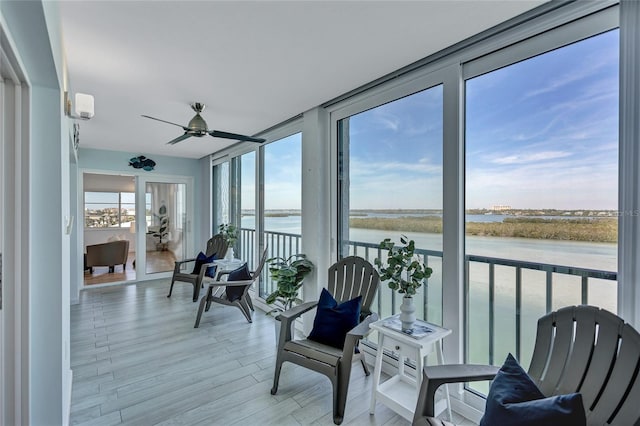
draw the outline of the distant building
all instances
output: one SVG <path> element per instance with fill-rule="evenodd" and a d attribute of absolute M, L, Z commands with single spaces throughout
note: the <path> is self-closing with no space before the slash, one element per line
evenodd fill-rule
<path fill-rule="evenodd" d="M 512 207 L 508 205 L 496 205 L 492 206 L 492 208 L 493 211 L 503 211 L 512 210 Z"/>

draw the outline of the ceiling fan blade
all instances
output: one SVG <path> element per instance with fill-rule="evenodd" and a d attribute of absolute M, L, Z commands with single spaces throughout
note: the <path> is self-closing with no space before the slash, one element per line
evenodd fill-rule
<path fill-rule="evenodd" d="M 142 117 L 143 117 L 170 124 L 183 128 L 184 131 L 190 130 L 182 125 L 174 123 L 164 120 L 149 116 L 145 115 L 142 115 Z"/>
<path fill-rule="evenodd" d="M 215 137 L 231 139 L 242 141 L 254 142 L 258 143 L 262 143 L 266 141 L 266 139 L 260 138 L 256 138 L 244 135 L 226 132 L 215 130 L 211 130 L 208 132 L 211 136 Z"/>
<path fill-rule="evenodd" d="M 173 145 L 181 141 L 190 137 L 191 137 L 191 134 L 185 132 L 184 134 L 166 143 Z"/>

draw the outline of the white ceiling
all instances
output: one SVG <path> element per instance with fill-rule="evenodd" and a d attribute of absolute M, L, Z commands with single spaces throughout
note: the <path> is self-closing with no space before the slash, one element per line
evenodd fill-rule
<path fill-rule="evenodd" d="M 59 1 L 71 92 L 91 93 L 95 98 L 95 118 L 80 123 L 80 146 L 150 155 L 200 158 L 235 143 L 230 140 L 207 137 L 187 139 L 175 145 L 165 143 L 183 133 L 179 127 L 140 117 L 145 114 L 185 126 L 194 114 L 189 105 L 197 100 L 208 105 L 202 115 L 210 129 L 252 135 L 539 5 L 547 0 L 399 1 L 93 1 Z"/>

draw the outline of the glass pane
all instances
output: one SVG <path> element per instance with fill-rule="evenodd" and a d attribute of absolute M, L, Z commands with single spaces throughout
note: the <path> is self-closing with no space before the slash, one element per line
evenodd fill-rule
<path fill-rule="evenodd" d="M 340 243 L 341 257 L 353 254 L 366 258 L 373 264 L 376 257 L 386 258 L 386 253 L 378 250 L 379 243 L 386 237 L 399 244 L 402 234 L 415 241 L 417 258 L 433 269 L 432 277 L 424 281 L 414 298 L 416 316 L 438 324 L 442 323 L 442 173 L 443 109 L 442 86 L 440 85 L 341 120 L 339 124 L 341 198 L 340 203 Z M 373 308 L 383 317 L 398 313 L 402 297 L 383 282 Z"/>
<path fill-rule="evenodd" d="M 616 311 L 618 152 L 618 33 L 614 30 L 466 81 L 466 252 L 468 263 L 468 300 L 467 361 L 474 363 L 488 362 L 500 365 L 510 351 L 527 367 L 530 361 L 537 319 L 546 312 L 568 305 L 588 303 Z M 586 270 L 597 270 L 605 279 Z M 475 388 L 486 393 L 487 386 Z"/>
<path fill-rule="evenodd" d="M 213 225 L 214 232 L 217 233 L 218 229 L 221 224 L 226 224 L 230 222 L 230 207 L 229 190 L 230 172 L 229 161 L 213 166 L 213 189 L 214 193 L 213 200 Z"/>
<path fill-rule="evenodd" d="M 287 257 L 293 254 L 300 253 L 301 237 L 301 132 L 268 144 L 264 148 L 264 209 L 264 242 L 268 245 L 270 257 Z M 273 286 L 269 278 L 261 283 L 260 295 L 264 296 L 271 293 Z"/>
<path fill-rule="evenodd" d="M 256 193 L 255 186 L 256 179 L 255 168 L 255 163 L 256 155 L 254 151 L 240 156 L 240 212 L 241 218 L 240 222 L 241 226 L 240 247 L 241 252 L 239 257 L 248 262 L 250 269 L 256 267 L 254 256 L 255 251 L 254 246 L 256 241 L 255 236 L 256 223 L 255 206 Z"/>
<path fill-rule="evenodd" d="M 181 260 L 185 258 L 185 249 L 187 245 L 185 239 L 187 235 L 186 228 L 186 184 L 147 182 L 146 187 L 146 196 L 150 201 L 150 207 L 148 211 L 150 218 L 150 223 L 147 228 L 146 240 L 146 273 L 154 273 L 172 271 L 176 260 Z"/>

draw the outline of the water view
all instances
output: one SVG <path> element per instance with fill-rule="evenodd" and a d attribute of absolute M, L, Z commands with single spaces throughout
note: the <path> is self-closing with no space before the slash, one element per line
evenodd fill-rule
<path fill-rule="evenodd" d="M 521 269 L 521 329 L 517 331 L 513 320 L 516 315 L 516 268 L 496 265 L 493 272 L 494 296 L 495 334 L 500 337 L 494 344 L 495 360 L 513 351 L 517 333 L 521 333 L 521 357 L 523 362 L 528 362 L 531 352 L 537 319 L 547 312 L 547 297 L 551 299 L 552 309 L 581 303 L 582 283 L 580 276 L 556 273 L 552 274 L 552 289 L 549 295 L 545 271 Z M 616 243 L 482 236 L 466 236 L 466 255 L 482 256 L 540 264 L 556 265 L 615 273 L 617 269 L 617 247 Z M 489 362 L 489 341 L 487 337 L 489 320 L 489 295 L 490 277 L 488 264 L 483 262 L 468 262 L 469 310 L 469 347 L 473 349 L 469 356 L 470 361 L 484 363 Z M 377 255 L 377 250 L 361 247 L 366 243 L 377 246 L 383 238 L 391 238 L 397 241 L 401 233 L 414 240 L 418 249 L 442 252 L 442 234 L 432 233 L 359 228 L 351 226 L 349 238 L 358 254 L 372 261 Z M 442 305 L 442 292 L 441 257 L 428 255 L 425 260 L 434 271 L 427 288 L 421 288 L 416 297 L 424 302 L 424 306 L 418 303 L 416 314 L 436 323 L 441 323 Z M 617 305 L 617 281 L 590 278 L 587 289 L 589 302 L 614 312 Z M 266 231 L 298 235 L 302 232 L 300 212 L 291 211 L 265 214 L 265 227 Z M 408 217 L 425 217 L 424 213 L 377 211 L 359 211 L 351 219 L 368 218 L 390 220 Z M 376 304 L 382 316 L 387 316 L 397 312 L 400 297 L 393 298 L 393 293 L 384 287 Z M 467 223 L 496 223 L 511 219 L 514 215 L 500 214 L 467 214 Z M 577 218 L 564 215 L 535 216 L 535 219 L 572 221 Z M 245 215 L 242 222 L 242 227 L 253 227 L 254 215 Z M 590 220 L 594 221 L 608 214 L 595 214 Z"/>

